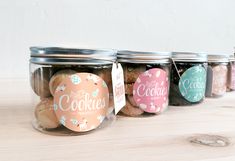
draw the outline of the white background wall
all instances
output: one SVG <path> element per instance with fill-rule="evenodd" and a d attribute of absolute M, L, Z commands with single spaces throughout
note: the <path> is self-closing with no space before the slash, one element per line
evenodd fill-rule
<path fill-rule="evenodd" d="M 235 0 L 0 0 L 0 64 L 0 78 L 7 77 L 28 77 L 28 72 L 29 46 L 36 45 L 78 47 L 105 48 L 163 51 L 200 51 L 231 54 L 235 45 Z"/>

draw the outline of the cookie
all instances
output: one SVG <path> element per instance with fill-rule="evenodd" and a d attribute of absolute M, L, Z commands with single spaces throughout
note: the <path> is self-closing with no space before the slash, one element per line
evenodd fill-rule
<path fill-rule="evenodd" d="M 112 112 L 113 114 L 114 108 L 114 102 L 113 97 L 110 97 L 109 100 L 109 105 L 108 109 L 106 113 L 106 116 L 109 116 Z"/>
<path fill-rule="evenodd" d="M 134 117 L 139 116 L 145 112 L 141 109 L 132 105 L 131 104 L 127 99 L 126 104 L 121 110 L 122 113 L 126 115 Z"/>
<path fill-rule="evenodd" d="M 103 69 L 99 69 L 101 70 L 94 71 L 94 74 L 98 75 L 98 76 L 104 80 L 108 87 L 109 91 L 109 93 L 112 93 L 113 89 L 112 88 L 112 81 L 111 72 L 111 68 L 105 68 Z"/>
<path fill-rule="evenodd" d="M 49 88 L 49 80 L 52 74 L 51 75 L 51 71 L 50 68 L 44 67 L 36 69 L 33 73 L 32 73 L 30 81 L 31 85 L 32 88 L 35 93 L 36 94 L 42 98 L 46 98 L 51 96 L 51 94 Z"/>
<path fill-rule="evenodd" d="M 125 94 L 132 95 L 133 95 L 133 89 L 134 83 L 126 83 L 124 84 L 125 86 Z"/>
<path fill-rule="evenodd" d="M 109 106 L 110 108 L 114 108 L 114 101 L 113 97 L 110 97 L 109 100 Z"/>
<path fill-rule="evenodd" d="M 139 76 L 141 74 L 146 71 L 146 67 L 145 66 L 133 67 L 129 66 L 125 66 L 123 67 L 124 73 L 124 81 L 127 83 L 134 83 Z"/>
<path fill-rule="evenodd" d="M 56 128 L 60 125 L 58 120 L 54 112 L 53 105 L 53 98 L 45 98 L 36 106 L 35 111 L 35 116 L 39 125 L 43 128 L 46 129 L 52 129 Z"/>
<path fill-rule="evenodd" d="M 65 78 L 68 76 L 72 75 L 76 73 L 76 71 L 67 69 L 68 70 L 63 70 L 59 71 L 53 75 L 51 79 L 50 80 L 49 85 L 49 89 L 51 94 L 54 95 L 54 93 L 56 89 L 64 79 Z"/>
<path fill-rule="evenodd" d="M 138 106 L 135 101 L 133 97 L 133 95 L 127 95 L 126 98 L 130 103 L 131 105 L 137 107 Z"/>

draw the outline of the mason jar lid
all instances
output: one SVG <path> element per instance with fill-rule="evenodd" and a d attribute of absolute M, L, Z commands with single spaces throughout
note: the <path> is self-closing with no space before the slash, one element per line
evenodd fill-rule
<path fill-rule="evenodd" d="M 172 59 L 177 62 L 207 62 L 207 55 L 206 55 L 202 53 L 185 52 L 184 52 L 173 52 L 172 55 Z"/>
<path fill-rule="evenodd" d="M 229 61 L 235 61 L 235 56 L 233 55 L 229 55 Z"/>
<path fill-rule="evenodd" d="M 229 62 L 229 55 L 221 54 L 208 54 L 208 62 L 216 62 L 225 63 Z"/>
<path fill-rule="evenodd" d="M 117 58 L 118 62 L 131 63 L 143 63 L 141 64 L 150 63 L 167 63 L 171 62 L 170 57 L 171 59 L 171 52 L 148 52 L 134 51 L 122 50 L 117 52 Z"/>
<path fill-rule="evenodd" d="M 63 65 L 63 64 L 68 65 L 89 65 L 108 64 L 112 64 L 116 59 L 116 51 L 114 50 L 107 50 L 97 49 L 99 50 L 91 49 L 80 49 L 70 48 L 50 47 L 30 47 L 31 55 L 30 63 L 42 64 Z"/>

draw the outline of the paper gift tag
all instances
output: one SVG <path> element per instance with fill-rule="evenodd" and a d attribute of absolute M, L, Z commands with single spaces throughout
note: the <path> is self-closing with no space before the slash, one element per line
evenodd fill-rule
<path fill-rule="evenodd" d="M 120 63 L 116 64 L 117 63 L 113 63 L 112 70 L 112 76 L 113 90 L 114 104 L 115 114 L 116 114 L 124 107 L 126 103 L 125 96 L 124 77 L 123 73 L 123 69 Z"/>

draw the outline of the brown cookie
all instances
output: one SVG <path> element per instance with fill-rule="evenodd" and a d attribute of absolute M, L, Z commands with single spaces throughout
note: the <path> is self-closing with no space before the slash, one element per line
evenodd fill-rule
<path fill-rule="evenodd" d="M 124 66 L 123 71 L 124 69 L 124 81 L 127 83 L 134 83 L 139 76 L 141 74 L 146 71 L 146 67 L 145 66 L 133 67 L 128 66 Z"/>
<path fill-rule="evenodd" d="M 32 73 L 30 81 L 31 85 L 32 88 L 35 93 L 42 98 L 50 97 L 51 96 L 49 88 L 49 80 L 52 74 L 50 73 L 52 73 L 50 69 L 51 68 L 44 67 L 36 69 L 33 73 Z"/>
<path fill-rule="evenodd" d="M 133 97 L 133 95 L 126 95 L 126 99 L 129 101 L 132 106 L 138 107 L 138 106 L 135 101 Z"/>
<path fill-rule="evenodd" d="M 131 105 L 131 104 L 127 99 L 126 104 L 121 110 L 122 113 L 126 115 L 134 117 L 139 116 L 145 112 L 141 109 L 137 107 Z"/>
<path fill-rule="evenodd" d="M 113 113 L 114 109 L 114 101 L 112 95 L 109 99 L 109 106 L 107 111 L 106 116 L 111 115 L 109 114 Z"/>
<path fill-rule="evenodd" d="M 54 95 L 54 93 L 56 89 L 60 84 L 66 77 L 71 75 L 76 74 L 76 71 L 67 69 L 68 70 L 62 70 L 54 74 L 50 80 L 49 85 L 49 89 L 52 95 Z"/>
<path fill-rule="evenodd" d="M 105 68 L 103 69 L 99 69 L 101 70 L 94 71 L 94 74 L 98 75 L 100 77 L 104 80 L 108 87 L 109 91 L 109 93 L 112 93 L 113 89 L 112 88 L 112 81 L 111 72 L 111 68 Z"/>
<path fill-rule="evenodd" d="M 125 94 L 132 95 L 133 95 L 133 89 L 134 83 L 125 83 Z"/>
<path fill-rule="evenodd" d="M 45 98 L 36 106 L 35 111 L 35 116 L 39 125 L 43 128 L 46 129 L 51 129 L 56 128 L 60 125 L 58 120 L 54 112 L 53 105 L 53 98 Z"/>
<path fill-rule="evenodd" d="M 114 101 L 113 97 L 110 97 L 109 100 L 109 107 L 115 108 L 114 107 Z"/>

